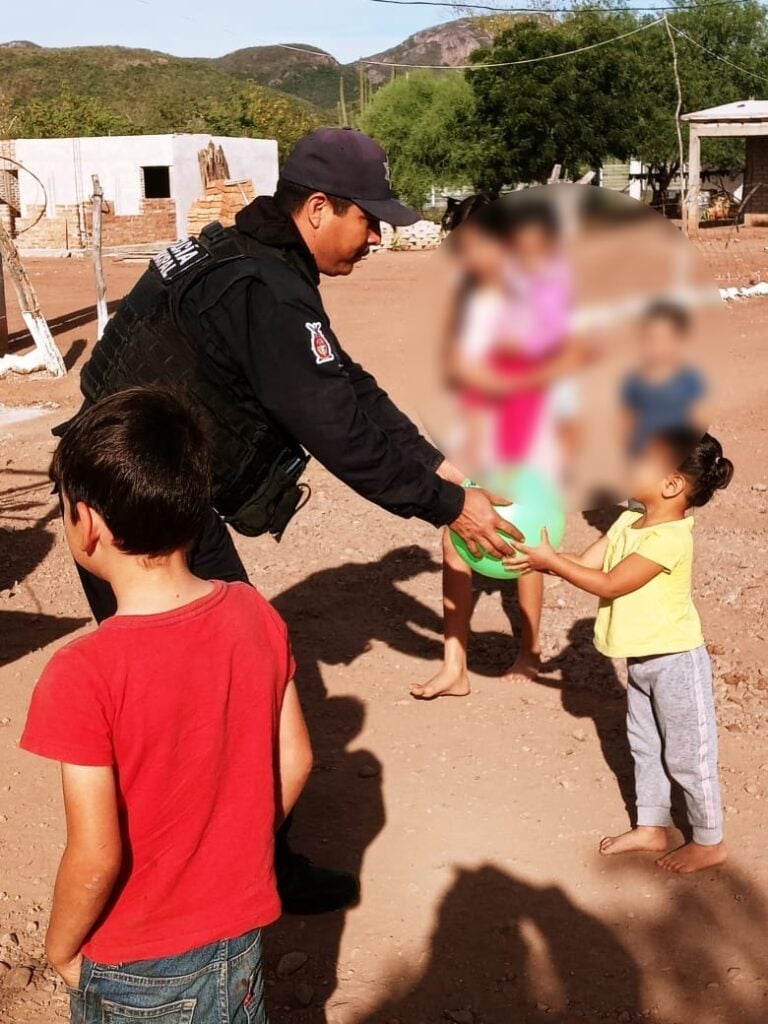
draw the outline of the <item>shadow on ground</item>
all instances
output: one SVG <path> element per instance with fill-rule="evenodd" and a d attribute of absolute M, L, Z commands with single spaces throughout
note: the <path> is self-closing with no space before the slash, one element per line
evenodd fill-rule
<path fill-rule="evenodd" d="M 59 517 L 58 507 L 49 501 L 50 484 L 45 474 L 4 469 L 0 475 L 2 494 L 0 498 L 0 666 L 8 664 L 74 631 L 87 623 L 88 619 L 47 614 L 42 611 L 15 610 L 14 595 L 47 556 L 54 544 L 51 526 Z M 32 483 L 15 484 L 15 478 L 34 478 Z"/>
<path fill-rule="evenodd" d="M 600 1021 L 633 1022 L 720 1021 L 724 1024 L 763 1024 L 768 1006 L 763 938 L 768 922 L 766 903 L 735 869 L 713 872 L 703 885 L 693 885 L 690 879 L 675 879 L 661 915 L 645 917 L 639 904 L 636 919 L 621 931 L 585 912 L 558 886 L 538 886 L 512 876 L 489 864 L 474 870 L 459 870 L 437 913 L 427 965 L 421 972 L 395 967 L 381 985 L 390 995 L 360 1020 L 366 1024 L 436 1024 L 445 1020 L 461 1024 L 571 1024 Z M 657 882 L 658 869 L 635 865 L 625 868 L 625 878 L 635 892 Z M 645 991 L 651 973 L 673 1009 L 665 1015 Z"/>
<path fill-rule="evenodd" d="M 273 1024 L 537 1024 L 613 1021 L 624 1024 L 705 1020 L 725 1024 L 763 1024 L 768 1017 L 763 947 L 768 915 L 763 899 L 735 869 L 724 868 L 702 879 L 665 879 L 651 863 L 623 861 L 614 868 L 628 894 L 667 884 L 661 915 L 646 917 L 639 898 L 632 922 L 604 921 L 585 911 L 561 886 L 540 886 L 492 865 L 457 869 L 455 880 L 439 904 L 427 952 L 416 964 L 397 955 L 410 936 L 383 935 L 375 957 L 383 964 L 375 991 L 385 993 L 378 1005 L 372 992 L 355 990 L 354 1003 L 338 988 L 337 965 L 346 914 L 308 919 L 285 918 L 266 935 L 268 1002 Z M 381 768 L 372 752 L 348 749 L 363 727 L 364 706 L 356 697 L 330 697 L 323 682 L 322 665 L 350 665 L 381 642 L 398 653 L 433 662 L 442 655 L 440 616 L 398 586 L 423 573 L 437 573 L 440 565 L 421 547 L 403 547 L 370 564 L 353 563 L 318 572 L 275 597 L 274 604 L 292 630 L 298 667 L 297 678 L 316 750 L 316 769 L 296 812 L 295 846 L 321 863 L 360 872 L 368 848 L 385 825 Z M 611 662 L 595 653 L 591 640 L 593 620 L 584 618 L 573 625 L 566 648 L 542 667 L 540 685 L 561 689 L 563 708 L 570 716 L 593 719 L 604 755 L 628 804 L 632 798 L 631 763 L 624 730 L 624 691 Z M 515 653 L 509 635 L 493 632 L 473 636 L 476 672 L 495 676 Z M 295 951 L 307 953 L 308 963 L 288 979 L 275 976 L 281 955 Z M 664 991 L 674 1011 L 664 1016 L 648 1002 L 648 991 Z M 502 601 L 514 625 L 517 619 L 515 587 L 502 586 Z M 407 899 L 406 893 L 392 893 L 393 900 Z M 478 593 L 496 588 L 481 583 Z"/>
<path fill-rule="evenodd" d="M 47 320 L 51 332 L 54 336 L 86 325 L 96 320 L 97 316 L 95 305 L 72 311 Z M 10 352 L 14 352 L 33 344 L 28 329 L 24 328 L 10 334 L 8 340 Z M 110 315 L 115 311 L 122 301 L 122 299 L 108 301 L 107 308 Z"/>

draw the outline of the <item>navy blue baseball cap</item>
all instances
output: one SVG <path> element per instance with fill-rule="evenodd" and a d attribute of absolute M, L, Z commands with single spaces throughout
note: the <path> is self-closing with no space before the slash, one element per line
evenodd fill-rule
<path fill-rule="evenodd" d="M 311 132 L 300 139 L 286 159 L 280 175 L 287 182 L 352 201 L 368 214 L 393 226 L 407 226 L 421 219 L 419 214 L 399 202 L 393 195 L 390 183 L 389 167 L 385 151 L 373 139 L 360 131 L 347 128 L 325 128 Z"/>

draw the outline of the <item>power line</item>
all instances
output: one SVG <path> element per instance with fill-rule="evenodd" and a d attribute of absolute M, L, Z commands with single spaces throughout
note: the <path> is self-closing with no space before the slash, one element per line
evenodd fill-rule
<path fill-rule="evenodd" d="M 403 0 L 369 0 L 369 2 L 409 6 L 426 6 L 474 9 L 487 11 L 500 14 L 513 13 L 531 13 L 543 15 L 560 13 L 621 13 L 671 11 L 687 10 L 708 7 L 731 6 L 735 4 L 749 3 L 753 0 L 710 0 L 706 2 L 650 6 L 614 7 L 585 7 L 577 6 L 552 8 L 547 6 L 533 7 L 498 7 L 490 4 L 474 3 L 464 3 L 459 0 Z"/>
<path fill-rule="evenodd" d="M 567 51 L 514 61 L 504 62 L 451 65 L 439 65 L 411 64 L 365 59 L 361 60 L 362 64 L 406 69 L 459 71 L 460 70 L 475 70 L 517 66 L 543 62 L 577 54 L 608 45 L 660 25 L 663 19 L 657 19 L 625 33 L 581 47 Z"/>
<path fill-rule="evenodd" d="M 720 55 L 709 49 L 694 39 L 686 32 L 674 26 L 670 26 L 676 34 L 691 43 L 699 49 L 713 58 L 747 75 L 762 81 L 768 82 L 768 77 L 763 76 L 751 71 Z"/>

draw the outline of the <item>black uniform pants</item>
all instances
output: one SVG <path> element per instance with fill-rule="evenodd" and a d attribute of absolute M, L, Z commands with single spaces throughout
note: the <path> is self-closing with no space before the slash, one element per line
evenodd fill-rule
<path fill-rule="evenodd" d="M 247 573 L 237 552 L 228 529 L 212 509 L 203 531 L 189 553 L 189 568 L 199 578 L 231 582 L 239 581 L 249 583 Z M 95 619 L 99 623 L 116 612 L 116 598 L 109 584 L 88 572 L 78 565 L 77 568 L 86 597 Z M 290 815 L 276 833 L 276 865 L 277 869 L 291 855 L 287 840 L 291 821 Z"/>

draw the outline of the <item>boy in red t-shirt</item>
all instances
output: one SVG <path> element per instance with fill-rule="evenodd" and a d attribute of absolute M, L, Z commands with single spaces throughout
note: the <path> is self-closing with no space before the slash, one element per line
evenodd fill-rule
<path fill-rule="evenodd" d="M 259 931 L 281 914 L 273 867 L 273 832 L 302 790 L 312 764 L 309 740 L 292 677 L 294 669 L 285 626 L 269 604 L 249 585 L 203 581 L 189 572 L 185 553 L 203 526 L 210 506 L 210 468 L 204 434 L 184 404 L 167 389 L 137 388 L 106 398 L 79 416 L 58 446 L 50 472 L 61 496 L 66 539 L 79 565 L 110 583 L 117 599 L 117 614 L 55 654 L 35 688 L 21 746 L 61 763 L 68 838 L 57 876 L 46 944 L 47 957 L 70 989 L 73 1024 L 139 1019 L 167 1024 L 265 1024 Z"/>

